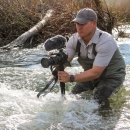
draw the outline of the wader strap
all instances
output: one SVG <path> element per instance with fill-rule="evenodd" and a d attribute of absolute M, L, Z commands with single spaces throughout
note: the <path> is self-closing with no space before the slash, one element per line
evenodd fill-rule
<path fill-rule="evenodd" d="M 80 51 L 81 43 L 79 41 L 78 39 L 76 49 L 76 53 L 78 53 L 78 57 L 80 57 Z M 93 54 L 96 56 L 97 53 L 95 49 L 96 45 L 97 44 L 93 43 Z M 99 38 L 100 38 L 102 34 L 100 31 Z"/>
<path fill-rule="evenodd" d="M 80 51 L 81 43 L 78 41 L 80 40 L 77 41 L 76 52 L 78 53 L 78 57 L 80 57 Z"/>
<path fill-rule="evenodd" d="M 97 53 L 95 49 L 96 45 L 97 44 L 93 43 L 93 50 L 92 50 L 95 57 Z"/>
<path fill-rule="evenodd" d="M 99 37 L 99 39 L 102 34 L 100 31 Z"/>

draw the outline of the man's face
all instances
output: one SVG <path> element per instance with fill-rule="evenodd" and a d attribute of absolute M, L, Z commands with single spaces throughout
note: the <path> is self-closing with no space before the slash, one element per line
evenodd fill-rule
<path fill-rule="evenodd" d="M 82 24 L 76 23 L 76 28 L 79 35 L 79 36 L 83 38 L 89 36 L 90 35 L 95 31 L 97 23 L 96 21 L 90 21 L 84 24 Z"/>

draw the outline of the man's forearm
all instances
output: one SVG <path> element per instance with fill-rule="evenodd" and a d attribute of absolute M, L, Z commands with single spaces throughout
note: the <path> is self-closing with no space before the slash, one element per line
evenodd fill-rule
<path fill-rule="evenodd" d="M 99 75 L 95 73 L 91 68 L 90 70 L 88 70 L 79 74 L 74 75 L 74 82 L 81 82 L 90 81 L 95 79 L 99 77 Z"/>

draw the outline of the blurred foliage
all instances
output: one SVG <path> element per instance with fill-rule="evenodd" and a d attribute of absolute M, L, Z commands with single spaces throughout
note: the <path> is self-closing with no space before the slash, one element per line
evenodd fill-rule
<path fill-rule="evenodd" d="M 46 25 L 39 34 L 36 35 L 33 39 L 32 45 L 29 44 L 25 47 L 31 47 L 36 46 L 40 43 L 45 41 L 46 39 L 58 34 L 60 34 L 64 36 L 70 36 L 71 34 L 76 32 L 75 25 L 71 22 L 74 17 L 75 17 L 77 12 L 82 8 L 89 7 L 93 9 L 97 12 L 98 18 L 98 27 L 103 30 L 108 32 L 111 33 L 112 29 L 117 26 L 123 23 L 123 24 L 129 22 L 130 15 L 129 11 L 130 9 L 128 6 L 130 2 L 128 0 L 124 3 L 120 2 L 119 3 L 118 0 L 115 0 L 113 4 L 112 0 L 5 0 L 0 0 L 0 46 L 3 46 L 9 43 L 15 39 L 23 33 L 27 31 L 41 20 L 45 15 L 48 9 L 53 9 L 55 12 L 48 23 Z M 124 4 L 124 6 L 121 5 Z"/>

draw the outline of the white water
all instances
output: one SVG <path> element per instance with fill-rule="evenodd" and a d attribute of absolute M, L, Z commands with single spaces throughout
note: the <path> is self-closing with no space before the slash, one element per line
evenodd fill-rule
<path fill-rule="evenodd" d="M 1 54 L 1 60 L 7 62 L 0 69 L 0 130 L 130 130 L 130 98 L 129 94 L 130 90 L 129 86 L 130 84 L 129 78 L 130 80 L 130 40 L 127 39 L 122 41 L 118 42 L 118 44 L 127 65 L 127 73 L 126 78 L 123 89 L 115 96 L 111 98 L 111 108 L 103 111 L 100 110 L 98 104 L 93 100 L 92 96 L 92 92 L 86 94 L 86 99 L 82 98 L 82 95 L 77 95 L 75 96 L 70 93 L 70 89 L 75 85 L 71 83 L 66 84 L 67 89 L 65 97 L 62 97 L 60 93 L 60 88 L 58 93 L 53 92 L 46 95 L 46 96 L 39 99 L 36 96 L 39 90 L 41 90 L 51 78 L 51 73 L 49 69 L 42 68 L 38 60 L 46 54 L 41 47 L 35 49 L 27 50 L 22 50 L 18 52 L 17 51 L 11 52 L 14 55 Z M 73 63 L 74 64 L 72 68 L 65 69 L 70 73 L 80 73 L 82 70 L 80 66 L 79 68 L 75 59 Z M 57 82 L 56 88 L 59 89 L 59 85 Z M 20 66 L 26 63 L 27 65 L 23 67 Z M 20 56 L 21 59 L 19 63 Z M 15 61 L 15 64 L 12 62 Z"/>
<path fill-rule="evenodd" d="M 10 85 L 5 83 L 1 83 L 0 86 L 0 118 L 0 129 L 2 130 L 6 129 L 9 130 L 9 129 L 13 130 L 17 129 L 26 130 L 38 130 L 55 129 L 59 129 L 63 128 L 67 129 L 86 128 L 86 126 L 89 126 L 87 122 L 89 121 L 89 123 L 93 117 L 97 123 L 100 118 L 99 116 L 93 115 L 93 111 L 97 109 L 98 108 L 97 104 L 93 101 L 89 101 L 81 99 L 77 99 L 80 98 L 67 93 L 65 98 L 61 97 L 61 96 L 60 92 L 56 94 L 57 93 L 50 93 L 44 97 L 37 99 L 36 96 L 37 92 L 25 89 L 24 86 L 20 90 L 16 88 L 12 89 Z M 22 76 L 24 80 L 27 80 L 25 86 L 30 86 L 31 82 L 32 81 L 27 81 L 30 79 L 24 79 L 27 75 L 25 73 L 24 69 L 22 69 L 23 73 L 20 78 L 21 80 Z M 36 69 L 35 71 L 31 71 L 29 70 L 32 75 L 38 75 L 40 70 L 42 69 Z M 20 81 L 22 80 L 11 83 L 12 86 L 16 86 L 20 83 L 21 85 L 24 84 Z M 12 69 L 10 68 L 6 68 L 8 69 L 3 69 L 4 73 L 7 71 L 12 73 Z M 20 73 L 21 69 L 15 67 L 14 72 L 16 73 L 12 75 L 14 75 L 19 71 Z M 12 76 L 12 79 L 10 76 L 8 80 L 12 81 L 15 77 Z M 85 124 L 87 125 L 81 125 L 83 124 L 81 123 Z M 39 80 L 38 78 L 37 81 Z"/>

